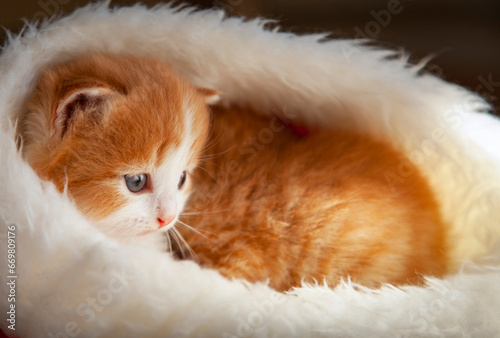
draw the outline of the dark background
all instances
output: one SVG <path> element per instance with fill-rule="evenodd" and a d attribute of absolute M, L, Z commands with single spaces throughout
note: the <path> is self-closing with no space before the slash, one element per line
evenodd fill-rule
<path fill-rule="evenodd" d="M 278 20 L 283 30 L 304 33 L 331 32 L 331 37 L 367 37 L 379 40 L 383 46 L 396 49 L 402 49 L 411 55 L 411 61 L 416 62 L 428 56 L 434 56 L 427 70 L 450 81 L 460 84 L 483 95 L 495 106 L 497 114 L 500 106 L 500 1 L 496 0 L 356 0 L 266 0 L 186 0 L 182 3 L 195 5 L 201 8 L 223 7 L 229 15 L 249 17 L 264 17 Z M 18 32 L 23 26 L 22 18 L 30 21 L 48 17 L 53 14 L 68 13 L 74 9 L 87 4 L 90 0 L 0 0 L 0 25 L 13 32 Z M 112 0 L 110 5 L 133 5 L 136 0 Z M 155 0 L 144 0 L 141 2 L 151 7 L 159 2 Z M 1 42 L 6 38 L 3 30 L 0 34 Z"/>

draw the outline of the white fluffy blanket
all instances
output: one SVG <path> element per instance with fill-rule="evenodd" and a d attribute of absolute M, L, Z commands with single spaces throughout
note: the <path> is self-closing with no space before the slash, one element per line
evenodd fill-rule
<path fill-rule="evenodd" d="M 387 58 L 392 52 L 363 47 L 354 41 L 323 41 L 322 35 L 302 36 L 266 31 L 259 20 L 225 19 L 221 12 L 195 12 L 164 7 L 149 9 L 140 6 L 110 10 L 106 3 L 86 7 L 67 17 L 35 27 L 28 27 L 22 36 L 12 36 L 0 55 L 0 279 L 1 330 L 22 337 L 132 337 L 201 336 L 220 337 L 275 336 L 492 336 L 500 333 L 500 246 L 496 245 L 500 230 L 500 121 L 486 113 L 488 105 L 469 91 L 431 76 L 419 76 L 419 67 L 408 65 L 404 58 Z M 376 290 L 368 290 L 346 283 L 333 289 L 320 285 L 308 285 L 284 295 L 273 291 L 263 284 L 253 285 L 225 279 L 216 272 L 199 268 L 194 262 L 175 262 L 165 254 L 119 244 L 101 235 L 77 210 L 67 197 L 58 193 L 51 184 L 40 181 L 16 150 L 13 126 L 41 70 L 52 62 L 66 60 L 89 50 L 148 55 L 168 61 L 184 77 L 195 84 L 220 90 L 227 102 L 250 103 L 259 108 L 285 110 L 309 126 L 320 128 L 329 124 L 341 124 L 387 138 L 400 147 L 426 175 L 442 204 L 444 217 L 451 224 L 454 243 L 451 254 L 457 259 L 461 272 L 441 280 L 431 279 L 426 287 L 386 287 Z M 8 265 L 8 236 L 15 239 L 15 267 L 10 273 Z M 408 163 L 402 162 L 398 176 L 408 175 Z"/>

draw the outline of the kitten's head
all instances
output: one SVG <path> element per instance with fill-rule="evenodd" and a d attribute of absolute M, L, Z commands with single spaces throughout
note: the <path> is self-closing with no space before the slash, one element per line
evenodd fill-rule
<path fill-rule="evenodd" d="M 60 191 L 67 190 L 79 209 L 103 231 L 112 236 L 126 240 L 134 236 L 172 227 L 187 200 L 191 187 L 190 176 L 196 165 L 207 136 L 209 121 L 206 102 L 216 98 L 216 92 L 204 89 L 198 89 L 181 80 L 169 67 L 161 62 L 137 57 L 91 54 L 46 71 L 41 77 L 21 127 L 24 156 L 42 178 L 53 181 Z"/>

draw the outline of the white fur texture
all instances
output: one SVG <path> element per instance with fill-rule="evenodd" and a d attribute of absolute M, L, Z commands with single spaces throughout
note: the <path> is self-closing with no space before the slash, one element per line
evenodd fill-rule
<path fill-rule="evenodd" d="M 393 52 L 363 47 L 354 41 L 322 41 L 323 35 L 299 36 L 263 30 L 263 21 L 243 22 L 239 19 L 225 19 L 222 12 L 195 12 L 164 7 L 149 9 L 140 6 L 110 10 L 106 3 L 86 7 L 67 17 L 27 29 L 23 36 L 11 37 L 0 57 L 0 181 L 1 249 L 0 326 L 5 332 L 22 337 L 79 337 L 254 336 L 494 336 L 500 333 L 500 248 L 495 244 L 500 236 L 500 125 L 498 119 L 483 113 L 489 108 L 479 97 L 459 87 L 430 76 L 418 76 L 419 67 L 409 66 L 404 58 L 385 59 Z M 432 279 L 426 287 L 383 288 L 369 291 L 346 283 L 333 289 L 311 284 L 283 296 L 262 284 L 254 285 L 224 279 L 216 272 L 202 269 L 192 262 L 175 262 L 166 255 L 147 249 L 117 243 L 105 237 L 83 218 L 68 198 L 58 193 L 51 184 L 41 182 L 16 151 L 13 125 L 20 114 L 41 70 L 51 63 L 66 60 L 89 50 L 147 55 L 166 60 L 184 77 L 194 84 L 220 91 L 225 102 L 251 103 L 266 112 L 279 111 L 311 127 L 335 124 L 359 129 L 390 140 L 406 152 L 425 174 L 439 198 L 455 239 L 452 254 L 457 260 L 478 259 L 475 263 L 465 263 L 460 273 L 441 280 Z M 7 300 L 7 225 L 16 225 L 16 332 L 9 330 L 5 318 L 9 304 Z M 397 174 L 402 179 L 411 173 L 411 166 L 403 161 Z"/>

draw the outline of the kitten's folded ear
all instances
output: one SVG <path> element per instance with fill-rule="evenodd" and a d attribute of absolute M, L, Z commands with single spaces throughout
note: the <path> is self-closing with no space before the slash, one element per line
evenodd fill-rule
<path fill-rule="evenodd" d="M 55 117 L 53 121 L 53 126 L 55 130 L 55 134 L 60 137 L 64 136 L 76 115 L 80 113 L 88 113 L 90 118 L 97 118 L 103 111 L 108 100 L 115 91 L 109 88 L 97 86 L 93 87 L 78 88 L 71 91 L 62 97 L 59 101 L 57 105 Z"/>
<path fill-rule="evenodd" d="M 204 96 L 206 104 L 211 105 L 218 103 L 220 100 L 220 92 L 217 91 L 213 89 L 205 88 L 198 87 L 197 90 L 200 94 Z"/>

